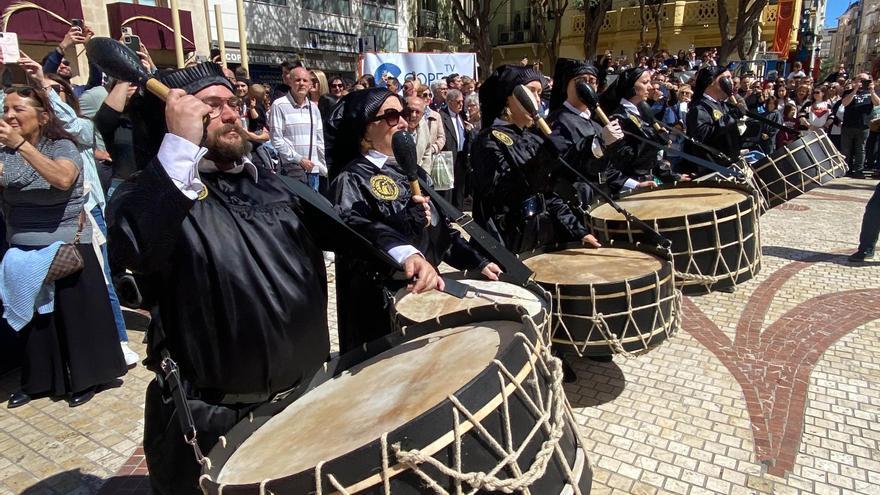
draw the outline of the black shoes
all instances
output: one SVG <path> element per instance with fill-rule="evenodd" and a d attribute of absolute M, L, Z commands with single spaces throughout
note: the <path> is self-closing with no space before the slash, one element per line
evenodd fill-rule
<path fill-rule="evenodd" d="M 866 252 L 858 251 L 848 257 L 849 262 L 864 262 L 873 260 L 875 257 L 875 252 Z"/>
<path fill-rule="evenodd" d="M 7 408 L 10 409 L 16 408 L 25 405 L 31 401 L 31 396 L 23 392 L 19 391 L 11 394 L 8 400 Z"/>
<path fill-rule="evenodd" d="M 91 387 L 77 394 L 72 394 L 68 400 L 69 407 L 73 408 L 84 404 L 91 400 L 95 395 L 95 387 Z"/>

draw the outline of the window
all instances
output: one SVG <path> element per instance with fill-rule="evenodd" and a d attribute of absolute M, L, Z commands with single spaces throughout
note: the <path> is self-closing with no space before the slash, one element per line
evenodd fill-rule
<path fill-rule="evenodd" d="M 340 15 L 350 15 L 350 0 L 302 0 L 303 9 Z"/>
<path fill-rule="evenodd" d="M 395 24 L 397 21 L 396 0 L 364 0 L 363 7 L 363 19 Z"/>
<path fill-rule="evenodd" d="M 274 5 L 282 6 L 286 6 L 287 4 L 287 0 L 244 0 L 247 1 L 257 3 L 264 3 Z"/>
<path fill-rule="evenodd" d="M 397 30 L 368 24 L 365 24 L 363 30 L 365 35 L 376 35 L 376 49 L 391 52 L 398 51 L 398 34 Z"/>

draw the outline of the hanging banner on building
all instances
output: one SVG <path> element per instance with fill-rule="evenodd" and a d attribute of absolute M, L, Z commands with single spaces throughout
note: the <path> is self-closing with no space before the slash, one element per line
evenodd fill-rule
<path fill-rule="evenodd" d="M 778 3 L 775 35 L 773 44 L 772 51 L 781 54 L 781 58 L 787 58 L 790 48 L 790 42 L 795 12 L 793 0 L 780 0 Z"/>
<path fill-rule="evenodd" d="M 366 53 L 361 56 L 360 63 L 360 75 L 369 74 L 374 76 L 378 85 L 386 85 L 382 82 L 389 76 L 395 77 L 402 84 L 411 75 L 418 79 L 422 84 L 428 85 L 453 73 L 475 78 L 477 65 L 475 53 L 420 53 L 398 52 L 396 53 Z"/>

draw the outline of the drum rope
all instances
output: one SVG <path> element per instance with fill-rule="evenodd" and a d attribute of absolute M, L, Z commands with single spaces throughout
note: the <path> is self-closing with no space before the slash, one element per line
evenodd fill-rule
<path fill-rule="evenodd" d="M 391 446 L 398 461 L 408 466 L 425 481 L 436 493 L 445 495 L 448 493 L 418 467 L 423 464 L 429 465 L 447 477 L 467 484 L 473 489 L 470 493 L 475 493 L 481 490 L 498 491 L 509 493 L 525 490 L 543 476 L 564 432 L 566 409 L 567 403 L 562 385 L 562 370 L 561 361 L 551 355 L 548 347 L 542 346 L 537 356 L 550 375 L 546 407 L 540 398 L 541 407 L 534 403 L 522 386 L 502 363 L 495 361 L 500 370 L 515 386 L 531 409 L 535 409 L 539 417 L 536 423 L 517 450 L 505 449 L 454 395 L 447 398 L 468 420 L 476 431 L 495 449 L 505 454 L 495 468 L 488 472 L 463 472 L 459 469 L 452 468 L 416 449 L 404 451 L 399 443 Z M 542 427 L 547 433 L 547 439 L 543 442 L 530 467 L 524 472 L 519 473 L 517 460 L 537 433 Z M 498 478 L 495 474 L 506 466 L 514 467 L 514 477 L 506 478 Z M 505 434 L 511 429 L 509 412 L 503 415 Z M 459 450 L 462 439 L 460 432 L 455 432 L 455 448 Z M 501 379 L 503 391 L 505 381 Z"/>

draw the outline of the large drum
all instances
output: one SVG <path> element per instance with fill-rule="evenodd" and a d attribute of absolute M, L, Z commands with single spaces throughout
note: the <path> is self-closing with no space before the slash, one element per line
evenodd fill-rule
<path fill-rule="evenodd" d="M 758 188 L 770 208 L 780 205 L 812 189 L 823 185 L 836 178 L 843 177 L 847 171 L 845 159 L 822 130 L 802 132 L 800 138 L 777 150 L 752 165 Z"/>
<path fill-rule="evenodd" d="M 696 183 L 680 183 L 651 190 L 622 195 L 618 203 L 638 218 L 644 221 L 672 242 L 671 248 L 677 284 L 687 293 L 701 293 L 731 287 L 750 279 L 759 272 L 761 264 L 761 248 L 759 234 L 759 209 L 756 197 L 748 186 L 725 181 L 707 181 Z M 650 240 L 637 225 L 628 223 L 623 216 L 608 204 L 595 204 L 589 211 L 588 220 L 594 233 L 602 240 L 617 240 L 627 242 L 645 242 Z"/>
<path fill-rule="evenodd" d="M 578 355 L 599 356 L 614 354 L 631 354 L 648 350 L 671 336 L 678 328 L 678 294 L 674 286 L 672 259 L 669 251 L 611 242 L 607 246 L 597 249 L 584 247 L 578 243 L 545 248 L 521 255 L 525 263 L 535 274 L 535 280 L 550 292 L 553 300 L 551 332 L 553 344 L 570 345 Z"/>
<path fill-rule="evenodd" d="M 507 282 L 482 280 L 472 278 L 466 273 L 447 274 L 443 278 L 455 280 L 468 286 L 468 292 L 465 298 L 458 298 L 440 291 L 431 291 L 415 294 L 405 289 L 399 290 L 395 296 L 395 304 L 392 312 L 395 326 L 399 329 L 411 324 L 429 321 L 448 314 L 480 307 L 506 304 L 521 306 L 539 329 L 546 340 L 549 336 L 546 332 L 546 325 L 548 318 L 549 294 L 536 284 L 528 289 Z"/>
<path fill-rule="evenodd" d="M 491 491 L 540 494 L 588 494 L 592 477 L 562 386 L 561 362 L 550 354 L 537 329 L 520 308 L 508 305 L 476 308 L 405 328 L 407 332 L 377 340 L 328 364 L 301 396 L 258 408 L 253 417 L 238 424 L 211 452 L 199 484 L 208 494 L 342 494 L 411 495 L 429 493 L 483 493 Z"/>

